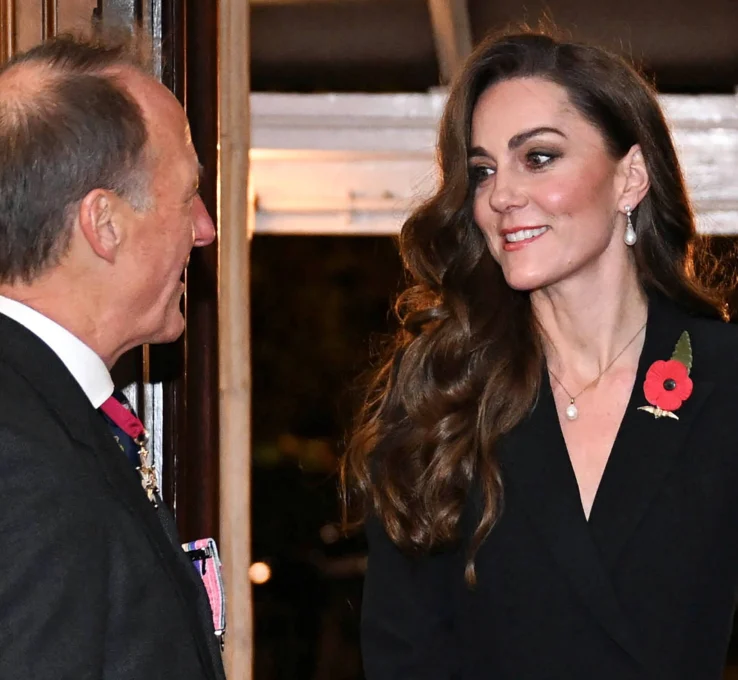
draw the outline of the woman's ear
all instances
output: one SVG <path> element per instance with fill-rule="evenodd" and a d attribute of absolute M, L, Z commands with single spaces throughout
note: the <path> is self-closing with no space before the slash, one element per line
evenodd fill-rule
<path fill-rule="evenodd" d="M 650 179 L 640 145 L 635 144 L 628 152 L 619 163 L 619 173 L 622 183 L 622 187 L 618 204 L 621 212 L 625 212 L 625 205 L 630 206 L 632 210 L 638 205 L 647 193 L 650 187 Z"/>

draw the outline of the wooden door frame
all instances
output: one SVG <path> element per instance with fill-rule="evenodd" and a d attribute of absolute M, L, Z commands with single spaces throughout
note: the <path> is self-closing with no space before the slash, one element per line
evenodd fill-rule
<path fill-rule="evenodd" d="M 98 0 L 98 11 L 116 13 L 130 25 L 141 24 L 150 28 L 155 46 L 160 49 L 160 78 L 183 103 L 190 122 L 193 141 L 204 170 L 199 191 L 211 215 L 217 220 L 218 238 L 213 245 L 193 251 L 186 276 L 184 337 L 175 344 L 143 348 L 140 395 L 160 395 L 160 404 L 149 398 L 148 408 L 161 416 L 161 449 L 164 496 L 174 511 L 183 541 L 208 536 L 219 538 L 228 606 L 228 628 L 224 659 L 228 677 L 250 680 L 253 672 L 253 632 L 251 586 L 248 575 L 251 545 L 250 516 L 251 415 L 250 324 L 248 272 L 250 233 L 254 225 L 248 197 L 249 138 L 249 0 Z"/>
<path fill-rule="evenodd" d="M 150 429 L 157 435 L 164 499 L 175 514 L 182 541 L 188 541 L 207 536 L 219 538 L 218 284 L 218 242 L 210 246 L 193 250 L 185 278 L 186 289 L 184 299 L 185 333 L 173 344 L 147 346 L 140 352 L 137 401 Z M 211 215 L 217 216 L 218 190 L 218 38 L 217 3 L 198 0 L 98 0 L 97 14 L 102 20 L 129 25 L 142 25 L 150 30 L 155 48 L 155 72 L 185 107 L 191 127 L 193 141 L 203 168 L 200 193 Z"/>

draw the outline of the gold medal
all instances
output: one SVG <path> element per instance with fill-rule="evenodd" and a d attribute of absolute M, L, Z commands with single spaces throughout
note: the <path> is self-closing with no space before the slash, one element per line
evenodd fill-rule
<path fill-rule="evenodd" d="M 156 508 L 158 507 L 157 498 L 159 492 L 155 468 L 153 465 L 152 457 L 147 448 L 148 435 L 145 431 L 133 441 L 139 446 L 139 454 L 140 464 L 137 469 L 141 477 L 141 484 L 149 500 Z"/>

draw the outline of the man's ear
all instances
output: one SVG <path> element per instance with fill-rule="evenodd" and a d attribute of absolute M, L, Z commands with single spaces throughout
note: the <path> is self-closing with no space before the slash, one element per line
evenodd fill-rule
<path fill-rule="evenodd" d="M 620 170 L 623 186 L 619 202 L 619 208 L 621 212 L 625 212 L 624 206 L 630 206 L 632 210 L 639 204 L 649 190 L 650 180 L 645 162 L 640 146 L 636 144 L 629 151 L 620 162 Z"/>
<path fill-rule="evenodd" d="M 116 208 L 119 199 L 109 191 L 102 189 L 95 189 L 87 194 L 81 201 L 78 212 L 78 218 L 80 229 L 93 252 L 97 255 L 111 264 L 115 262 L 116 256 L 123 237 L 120 215 Z"/>

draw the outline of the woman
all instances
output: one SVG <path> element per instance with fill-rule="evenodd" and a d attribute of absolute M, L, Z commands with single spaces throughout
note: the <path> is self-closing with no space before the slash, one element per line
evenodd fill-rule
<path fill-rule="evenodd" d="M 400 242 L 404 261 L 415 283 L 398 301 L 402 328 L 390 359 L 379 372 L 349 448 L 343 473 L 355 499 L 364 502 L 370 551 L 362 618 L 363 651 L 367 680 L 625 680 L 629 679 L 716 680 L 721 677 L 738 585 L 738 419 L 731 414 L 738 401 L 738 332 L 724 322 L 720 295 L 697 282 L 694 272 L 695 223 L 670 135 L 652 89 L 623 61 L 598 49 L 528 33 L 487 41 L 476 50 L 451 92 L 439 135 L 441 181 L 437 192 L 404 225 Z"/>

